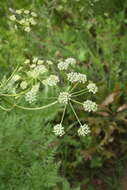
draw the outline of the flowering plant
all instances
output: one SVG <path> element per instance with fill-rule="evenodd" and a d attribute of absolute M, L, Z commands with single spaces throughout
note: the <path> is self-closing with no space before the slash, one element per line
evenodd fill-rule
<path fill-rule="evenodd" d="M 77 72 L 75 72 L 76 68 L 76 60 L 73 58 L 68 58 L 64 60 L 59 60 L 57 64 L 56 64 L 50 60 L 43 60 L 38 58 L 37 56 L 32 59 L 26 59 L 23 64 L 17 67 L 9 78 L 7 79 L 4 78 L 0 86 L 0 96 L 8 96 L 13 97 L 14 102 L 11 109 L 16 107 L 27 110 L 39 110 L 47 108 L 52 106 L 56 104 L 63 108 L 63 112 L 62 117 L 60 122 L 54 126 L 53 131 L 56 136 L 61 136 L 65 134 L 65 130 L 63 126 L 63 122 L 67 106 L 70 106 L 79 124 L 78 135 L 81 136 L 85 136 L 90 133 L 90 127 L 86 124 L 82 124 L 74 108 L 73 103 L 78 104 L 87 112 L 95 112 L 97 109 L 97 104 L 86 97 L 90 94 L 94 94 L 98 91 L 98 87 L 92 82 L 88 80 L 86 74 Z M 48 98 L 53 101 L 49 103 L 40 107 L 33 107 L 34 103 L 38 101 L 38 97 L 39 93 L 43 93 L 43 92 L 46 87 L 50 91 L 51 89 L 55 89 L 55 96 Z M 22 106 L 20 103 L 23 98 L 29 105 L 29 107 Z M 83 102 L 78 101 L 78 97 L 83 96 L 84 100 Z M 1 106 L 1 109 L 8 110 L 2 106 Z"/>
<path fill-rule="evenodd" d="M 16 10 L 10 17 L 10 20 L 14 23 L 14 27 L 15 29 L 20 28 L 22 28 L 25 32 L 29 32 L 31 31 L 31 27 L 37 24 L 35 20 L 35 19 L 37 16 L 37 14 L 35 12 L 23 9 L 18 9 L 20 10 Z"/>

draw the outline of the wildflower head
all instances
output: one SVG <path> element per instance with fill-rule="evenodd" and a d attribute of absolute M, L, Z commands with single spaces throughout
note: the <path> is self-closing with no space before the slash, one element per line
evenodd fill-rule
<path fill-rule="evenodd" d="M 33 86 L 31 90 L 26 93 L 25 98 L 26 102 L 29 102 L 30 104 L 36 101 L 37 97 L 37 94 L 39 90 L 39 83 L 37 83 L 37 84 Z"/>
<path fill-rule="evenodd" d="M 71 95 L 67 92 L 62 92 L 59 94 L 58 101 L 60 104 L 67 104 L 70 99 Z"/>
<path fill-rule="evenodd" d="M 64 127 L 63 128 L 62 124 L 58 124 L 54 126 L 53 131 L 56 136 L 63 136 L 65 134 Z"/>
<path fill-rule="evenodd" d="M 81 136 L 85 136 L 89 134 L 91 132 L 89 126 L 86 124 L 83 125 L 82 124 L 78 130 L 78 135 Z"/>
<path fill-rule="evenodd" d="M 81 83 L 85 83 L 87 80 L 87 78 L 85 74 L 78 73 L 76 72 L 72 72 L 68 74 L 67 75 L 67 79 L 72 83 L 77 82 Z"/>
<path fill-rule="evenodd" d="M 12 79 L 14 82 L 18 81 L 21 77 L 17 74 L 15 74 L 12 78 Z"/>
<path fill-rule="evenodd" d="M 67 70 L 69 66 L 72 66 L 76 64 L 76 60 L 73 58 L 68 58 L 64 61 L 62 61 L 57 64 L 59 65 L 57 65 L 59 70 Z"/>
<path fill-rule="evenodd" d="M 10 18 L 10 19 L 12 22 L 16 22 L 17 23 L 16 27 L 18 28 L 22 28 L 25 32 L 30 32 L 31 30 L 31 28 L 32 26 L 37 24 L 36 20 L 35 22 L 36 13 L 31 12 L 28 10 L 18 9 L 20 10 L 16 10 L 15 13 L 16 13 L 15 15 L 11 15 Z"/>
<path fill-rule="evenodd" d="M 45 85 L 52 86 L 56 86 L 59 81 L 59 80 L 58 76 L 54 75 L 51 75 L 46 79 L 41 82 Z"/>
<path fill-rule="evenodd" d="M 76 64 L 76 60 L 75 59 L 70 57 L 71 58 L 68 58 L 64 61 L 70 65 L 75 65 Z"/>
<path fill-rule="evenodd" d="M 27 88 L 27 82 L 26 81 L 22 81 L 20 85 L 21 89 L 23 89 L 23 90 Z"/>
<path fill-rule="evenodd" d="M 59 65 L 57 65 L 59 70 L 67 70 L 69 65 L 67 62 L 64 62 L 62 61 L 57 64 Z"/>
<path fill-rule="evenodd" d="M 97 104 L 94 102 L 90 100 L 86 100 L 83 104 L 83 106 L 84 110 L 89 112 L 93 112 L 97 111 Z"/>
<path fill-rule="evenodd" d="M 98 86 L 97 88 L 96 84 L 91 82 L 91 84 L 90 82 L 87 86 L 88 91 L 93 93 L 94 95 L 98 90 Z"/>

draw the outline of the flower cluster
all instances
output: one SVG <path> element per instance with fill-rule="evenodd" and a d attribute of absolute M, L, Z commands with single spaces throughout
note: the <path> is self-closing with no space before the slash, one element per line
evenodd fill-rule
<path fill-rule="evenodd" d="M 85 74 L 83 74 L 75 72 L 70 72 L 72 73 L 67 74 L 67 78 L 70 82 L 75 83 L 73 82 L 85 83 L 87 80 L 87 78 Z"/>
<path fill-rule="evenodd" d="M 85 136 L 89 134 L 91 132 L 89 126 L 86 124 L 83 125 L 82 124 L 78 130 L 78 135 L 81 136 Z"/>
<path fill-rule="evenodd" d="M 61 120 L 60 124 L 56 124 L 53 129 L 53 131 L 56 136 L 62 136 L 65 134 L 65 130 L 63 126 L 63 123 L 66 112 L 67 107 L 70 107 L 78 122 L 80 126 L 77 132 L 79 136 L 85 136 L 90 134 L 90 127 L 86 124 L 82 124 L 75 110 L 75 104 L 77 104 L 83 108 L 87 112 L 93 112 L 97 111 L 97 104 L 91 100 L 88 99 L 86 94 L 92 93 L 93 94 L 97 93 L 98 89 L 95 83 L 87 81 L 87 76 L 83 73 L 75 72 L 76 62 L 75 58 L 68 58 L 57 64 L 57 68 L 55 70 L 55 63 L 52 68 L 53 62 L 49 60 L 43 60 L 37 57 L 35 57 L 30 59 L 26 59 L 24 63 L 17 69 L 7 81 L 6 88 L 4 92 L 8 93 L 10 97 L 9 91 L 10 92 L 15 94 L 11 94 L 16 98 L 23 96 L 24 100 L 30 104 L 37 101 L 37 97 L 39 92 L 43 93 L 43 89 L 50 90 L 50 86 L 53 91 L 54 89 L 55 97 L 49 97 L 49 99 L 54 99 L 55 101 L 41 107 L 35 108 L 30 108 L 19 106 L 19 108 L 36 110 L 37 109 L 44 109 L 54 105 L 54 104 L 58 104 L 63 111 Z M 78 101 L 80 96 L 82 96 L 83 101 L 81 102 Z M 70 67 L 68 70 L 69 65 L 74 67 Z"/>
<path fill-rule="evenodd" d="M 96 86 L 97 85 L 92 82 L 87 85 L 87 89 L 90 90 L 88 91 L 93 93 L 93 94 L 97 93 L 98 89 L 98 87 Z"/>
<path fill-rule="evenodd" d="M 65 134 L 64 129 L 64 127 L 60 124 L 58 124 L 54 126 L 53 131 L 56 136 L 63 136 Z"/>
<path fill-rule="evenodd" d="M 52 86 L 56 86 L 59 81 L 59 77 L 55 75 L 51 75 L 46 79 L 41 82 L 45 85 Z"/>
<path fill-rule="evenodd" d="M 39 75 L 44 73 L 47 72 L 47 68 L 43 65 L 37 65 L 36 67 L 36 64 L 33 70 L 32 68 L 32 70 L 27 72 L 28 76 L 32 78 L 37 78 Z"/>
<path fill-rule="evenodd" d="M 58 102 L 61 104 L 67 104 L 70 99 L 71 95 L 67 92 L 61 92 L 58 97 Z"/>
<path fill-rule="evenodd" d="M 69 58 L 65 59 L 65 61 L 62 61 L 57 64 L 59 65 L 57 65 L 59 70 L 67 70 L 70 65 L 72 66 L 76 64 L 76 60 L 73 58 Z"/>
<path fill-rule="evenodd" d="M 90 100 L 86 100 L 83 104 L 83 106 L 84 110 L 89 112 L 93 112 L 97 111 L 97 104 L 94 102 Z"/>
<path fill-rule="evenodd" d="M 27 88 L 27 82 L 26 81 L 22 81 L 20 85 L 21 89 L 23 89 L 23 90 Z"/>
<path fill-rule="evenodd" d="M 32 103 L 36 101 L 37 95 L 38 90 L 39 92 L 39 84 L 37 83 L 38 84 L 34 85 L 30 91 L 26 93 L 25 98 L 26 102 Z"/>
<path fill-rule="evenodd" d="M 24 31 L 29 32 L 31 31 L 31 26 L 35 25 L 37 24 L 35 20 L 35 19 L 37 16 L 38 15 L 34 12 L 27 10 L 23 9 L 19 9 L 21 10 L 17 10 L 14 12 L 16 13 L 10 16 L 10 20 L 14 22 L 16 30 L 18 26 L 21 26 L 22 27 Z"/>

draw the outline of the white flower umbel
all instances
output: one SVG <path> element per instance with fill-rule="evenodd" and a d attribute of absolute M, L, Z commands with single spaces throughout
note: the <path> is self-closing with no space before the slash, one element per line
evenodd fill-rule
<path fill-rule="evenodd" d="M 22 81 L 20 85 L 21 89 L 23 89 L 23 90 L 27 88 L 27 82 L 26 81 Z"/>
<path fill-rule="evenodd" d="M 56 136 L 63 136 L 65 134 L 64 127 L 60 124 L 58 124 L 54 126 L 53 131 Z"/>
<path fill-rule="evenodd" d="M 67 73 L 67 78 L 70 82 L 74 83 L 75 82 L 85 83 L 87 80 L 87 78 L 85 74 L 78 73 L 76 72 L 72 72 L 68 74 Z"/>
<path fill-rule="evenodd" d="M 84 136 L 88 135 L 91 131 L 88 125 L 86 124 L 83 125 L 82 124 L 78 130 L 78 135 L 80 136 Z"/>
<path fill-rule="evenodd" d="M 37 95 L 37 93 L 39 89 L 39 83 L 35 85 L 34 85 L 30 91 L 26 93 L 25 98 L 26 102 L 29 102 L 30 104 L 36 101 Z"/>
<path fill-rule="evenodd" d="M 70 99 L 71 95 L 67 92 L 61 92 L 58 98 L 58 102 L 61 104 L 67 104 Z"/>
<path fill-rule="evenodd" d="M 51 75 L 46 79 L 41 82 L 45 85 L 54 86 L 56 86 L 59 81 L 59 77 L 55 75 Z"/>
<path fill-rule="evenodd" d="M 67 70 L 69 66 L 70 65 L 66 62 L 60 61 L 62 62 L 59 62 L 57 66 L 59 70 Z"/>
<path fill-rule="evenodd" d="M 36 13 L 32 13 L 31 15 L 31 12 L 29 10 L 19 9 L 21 10 L 17 10 L 15 11 L 16 15 L 15 14 L 10 16 L 10 20 L 14 22 L 16 21 L 17 25 L 16 26 L 17 30 L 18 28 L 22 28 L 24 31 L 29 33 L 31 30 L 31 28 L 32 26 L 37 24 L 36 20 L 35 22 Z"/>
<path fill-rule="evenodd" d="M 95 83 L 92 83 L 92 82 L 88 84 L 87 87 L 88 91 L 93 93 L 93 94 L 97 93 L 98 89 L 98 88 Z"/>
<path fill-rule="evenodd" d="M 43 65 L 37 65 L 34 70 L 37 74 L 38 75 L 42 74 L 48 71 L 46 67 Z"/>
<path fill-rule="evenodd" d="M 27 72 L 27 75 L 30 77 L 35 79 L 39 77 L 39 75 L 43 74 L 43 73 L 47 72 L 47 68 L 43 65 L 36 65 L 38 66 L 34 65 L 33 65 L 35 68 L 32 70 Z M 35 67 L 35 66 L 36 66 L 37 67 Z"/>
<path fill-rule="evenodd" d="M 93 112 L 97 111 L 97 104 L 94 102 L 90 100 L 86 100 L 83 104 L 83 106 L 84 110 L 89 112 Z"/>
<path fill-rule="evenodd" d="M 70 57 L 71 58 L 68 58 L 64 61 L 70 65 L 75 65 L 76 64 L 76 60 L 75 59 Z"/>
<path fill-rule="evenodd" d="M 75 65 L 76 61 L 74 58 L 68 58 L 64 61 L 59 62 L 57 66 L 59 70 L 67 70 L 70 65 L 73 66 L 71 65 Z"/>

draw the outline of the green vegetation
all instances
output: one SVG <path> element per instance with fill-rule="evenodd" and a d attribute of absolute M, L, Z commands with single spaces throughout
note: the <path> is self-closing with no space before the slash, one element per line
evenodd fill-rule
<path fill-rule="evenodd" d="M 21 0 L 23 1 L 15 0 L 0 1 L 0 14 L 1 18 L 0 27 L 0 67 L 1 71 L 0 76 L 0 107 L 0 143 L 0 190 L 85 190 L 123 190 L 120 184 L 120 179 L 122 175 L 126 160 L 127 146 L 127 65 L 127 45 L 126 41 L 127 37 L 127 5 L 126 0 L 60 0 Z M 54 64 L 53 68 L 56 73 L 56 65 L 60 59 L 64 60 L 70 57 L 77 59 L 76 71 L 87 75 L 88 79 L 95 82 L 98 87 L 98 93 L 93 96 L 89 95 L 89 98 L 98 103 L 98 111 L 94 113 L 88 113 L 84 112 L 82 107 L 77 104 L 74 107 L 80 119 L 81 123 L 88 123 L 91 130 L 91 134 L 84 137 L 79 137 L 76 133 L 79 127 L 75 117 L 70 107 L 68 107 L 64 116 L 64 125 L 67 133 L 61 137 L 55 136 L 53 132 L 53 126 L 61 122 L 62 109 L 58 105 L 42 110 L 31 111 L 19 109 L 18 106 L 9 111 L 5 111 L 20 100 L 20 105 L 27 107 L 40 107 L 51 102 L 48 98 L 53 96 L 61 90 L 47 87 L 38 94 L 38 101 L 30 105 L 23 99 L 5 96 L 2 96 L 3 91 L 1 85 L 5 83 L 4 93 L 7 93 L 8 87 L 6 81 L 13 72 L 17 66 L 24 67 L 24 61 L 28 59 L 32 60 L 34 57 L 38 57 L 46 62 L 46 60 L 51 60 Z M 10 20 L 10 16 L 14 14 L 17 9 L 24 9 L 34 11 L 37 15 L 36 20 L 37 24 L 32 26 L 31 32 L 26 32 L 19 26 L 17 30 L 14 23 Z M 84 101 L 84 94 L 75 99 L 80 102 Z M 82 83 L 76 90 L 80 90 L 85 86 Z"/>

